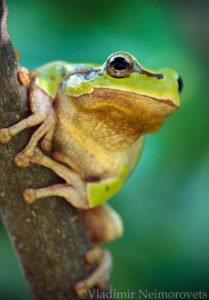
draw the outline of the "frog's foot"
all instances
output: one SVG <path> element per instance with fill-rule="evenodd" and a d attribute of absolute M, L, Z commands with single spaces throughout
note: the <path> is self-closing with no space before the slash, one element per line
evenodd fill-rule
<path fill-rule="evenodd" d="M 97 262 L 98 266 L 96 270 L 88 277 L 87 278 L 76 283 L 74 287 L 77 294 L 81 296 L 87 293 L 88 289 L 92 288 L 93 286 L 97 285 L 97 287 L 101 289 L 105 289 L 106 287 L 106 282 L 108 281 L 109 277 L 112 267 L 112 257 L 109 251 L 101 249 L 102 248 L 94 248 L 86 253 L 86 261 L 90 264 Z"/>
<path fill-rule="evenodd" d="M 32 159 L 33 158 L 36 147 L 39 140 L 45 135 L 45 139 L 42 141 L 45 141 L 44 145 L 46 150 L 50 150 L 51 146 L 51 140 L 53 136 L 55 123 L 55 115 L 53 111 L 52 110 L 48 113 L 48 117 L 46 119 L 36 131 L 35 131 L 26 147 L 22 152 L 18 153 L 15 157 L 15 163 L 20 167 L 27 167 Z"/>
<path fill-rule="evenodd" d="M 9 130 L 6 128 L 2 128 L 4 129 L 0 129 L 0 141 L 1 143 L 5 143 L 5 144 L 9 142 L 12 137 L 9 133 Z"/>

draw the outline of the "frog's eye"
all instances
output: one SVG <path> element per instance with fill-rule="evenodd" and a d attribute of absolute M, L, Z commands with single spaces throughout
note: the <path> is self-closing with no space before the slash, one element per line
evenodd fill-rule
<path fill-rule="evenodd" d="M 178 83 L 178 89 L 179 93 L 182 91 L 183 87 L 183 81 L 181 77 L 178 77 L 177 81 Z"/>
<path fill-rule="evenodd" d="M 108 58 L 106 65 L 107 69 L 107 72 L 113 77 L 121 78 L 124 77 L 129 77 L 132 71 L 133 71 L 134 63 L 133 58 L 127 54 L 125 53 L 116 53 L 114 54 Z"/>

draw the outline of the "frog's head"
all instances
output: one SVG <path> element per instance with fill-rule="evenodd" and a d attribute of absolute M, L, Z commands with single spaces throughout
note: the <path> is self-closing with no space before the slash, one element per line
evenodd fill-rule
<path fill-rule="evenodd" d="M 81 84 L 79 87 L 79 94 L 71 96 L 76 96 L 76 103 L 84 109 L 92 111 L 101 118 L 111 120 L 111 127 L 115 122 L 115 126 L 123 128 L 127 128 L 127 132 L 134 133 L 138 135 L 150 132 L 154 132 L 158 130 L 164 122 L 165 118 L 173 113 L 178 109 L 180 101 L 179 94 L 182 88 L 182 81 L 177 72 L 174 70 L 166 68 L 155 71 L 144 68 L 135 57 L 125 52 L 117 52 L 108 57 L 107 61 L 101 66 L 88 65 L 93 69 L 86 75 L 79 79 Z"/>

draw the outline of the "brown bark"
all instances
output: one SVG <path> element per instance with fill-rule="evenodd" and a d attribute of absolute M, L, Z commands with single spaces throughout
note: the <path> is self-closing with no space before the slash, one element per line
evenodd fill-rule
<path fill-rule="evenodd" d="M 62 198 L 52 197 L 40 200 L 31 205 L 26 204 L 23 199 L 22 194 L 25 188 L 29 185 L 33 187 L 44 187 L 52 184 L 59 183 L 61 179 L 56 176 L 53 172 L 43 167 L 31 164 L 28 168 L 22 169 L 17 167 L 14 162 L 14 155 L 25 147 L 33 131 L 32 129 L 28 129 L 14 137 L 7 145 L 0 144 L 0 168 L 1 172 L 0 191 L 0 212 L 4 223 L 10 235 L 21 262 L 23 269 L 30 286 L 33 298 L 38 299 L 79 299 L 75 293 L 73 287 L 75 282 L 80 279 L 85 278 L 90 272 L 85 262 L 84 257 L 85 252 L 91 247 L 86 233 L 82 224 L 77 216 L 77 211 Z M 7 8 L 4 1 L 0 1 L 0 19 L 1 23 L 0 30 L 0 128 L 10 126 L 14 124 L 19 120 L 25 117 L 31 112 L 26 111 L 27 105 L 27 91 L 25 86 L 21 85 L 18 79 L 18 71 L 19 67 L 14 54 L 14 50 L 8 36 L 6 22 L 7 12 Z M 89 294 L 85 299 L 96 299 Z M 101 299 L 110 299 L 110 297 L 105 297 Z"/>

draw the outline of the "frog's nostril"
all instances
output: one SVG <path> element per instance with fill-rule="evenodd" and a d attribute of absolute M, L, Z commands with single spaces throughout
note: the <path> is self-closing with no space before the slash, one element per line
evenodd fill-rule
<path fill-rule="evenodd" d="M 183 87 L 183 81 L 181 77 L 180 76 L 177 80 L 178 84 L 178 89 L 179 93 L 182 91 Z"/>

